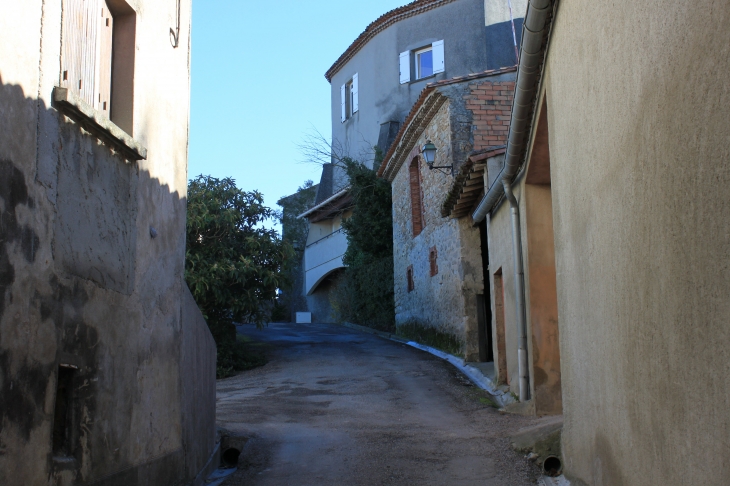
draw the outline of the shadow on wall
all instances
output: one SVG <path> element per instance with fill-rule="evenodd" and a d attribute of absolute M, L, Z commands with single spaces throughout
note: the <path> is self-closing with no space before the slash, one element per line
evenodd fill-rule
<path fill-rule="evenodd" d="M 41 100 L 26 97 L 21 86 L 4 84 L 0 75 L 0 370 L 0 484 L 44 484 L 54 477 L 54 484 L 91 483 L 102 480 L 106 484 L 174 484 L 192 479 L 204 467 L 215 447 L 215 344 L 183 281 L 186 201 L 134 163 L 130 163 Z"/>

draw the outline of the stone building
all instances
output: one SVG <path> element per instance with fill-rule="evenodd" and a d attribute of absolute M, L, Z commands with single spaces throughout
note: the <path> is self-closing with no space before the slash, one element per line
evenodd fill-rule
<path fill-rule="evenodd" d="M 0 485 L 74 484 L 155 485 L 200 484 L 216 448 L 215 411 L 215 343 L 182 277 L 184 272 L 191 3 L 142 0 L 5 1 L 0 18 L 0 371 Z"/>
<path fill-rule="evenodd" d="M 503 156 L 514 86 L 515 68 L 506 68 L 428 84 L 411 111 L 379 169 L 379 175 L 391 182 L 393 199 L 394 274 L 396 325 L 412 324 L 433 328 L 456 337 L 462 343 L 466 361 L 492 361 L 491 331 L 488 313 L 489 287 L 485 287 L 483 250 L 480 228 L 473 225 L 469 218 L 460 218 L 443 208 L 454 200 L 454 175 L 463 192 L 475 198 L 484 192 L 482 173 L 486 164 L 499 164 Z M 424 160 L 421 148 L 431 142 L 436 148 L 435 162 L 430 167 Z"/>
<path fill-rule="evenodd" d="M 529 0 L 504 166 L 489 172 L 486 193 L 470 214 L 475 221 L 488 221 L 489 274 L 495 323 L 504 320 L 508 334 L 507 376 L 520 378 L 520 399 L 537 411 L 563 411 L 562 450 L 564 470 L 573 485 L 727 484 L 730 480 L 730 463 L 727 459 L 730 416 L 725 411 L 730 400 L 730 298 L 730 236 L 730 125 L 730 92 L 727 74 L 730 70 L 730 4 L 724 1 L 676 2 L 618 0 L 604 6 L 588 1 Z M 513 347 L 521 348 L 525 361 L 520 364 Z"/>
<path fill-rule="evenodd" d="M 521 29 L 526 0 L 416 0 L 404 6 L 385 13 L 370 24 L 340 56 L 324 75 L 331 85 L 332 144 L 336 163 L 337 157 L 347 156 L 360 161 L 372 168 L 377 147 L 383 153 L 387 152 L 412 107 L 427 84 L 516 64 L 516 49 L 520 41 L 512 32 Z M 327 199 L 349 186 L 344 170 L 335 163 L 324 165 L 318 203 Z M 346 239 L 333 233 L 333 239 L 323 239 L 319 225 L 316 229 L 318 237 L 312 237 L 304 255 L 324 251 L 317 242 L 328 245 L 339 238 L 346 248 Z M 323 305 L 329 301 L 327 290 L 313 288 L 320 311 L 328 312 Z M 315 282 L 330 282 L 315 272 L 309 278 Z M 310 261 L 319 261 L 316 256 L 310 255 Z"/>

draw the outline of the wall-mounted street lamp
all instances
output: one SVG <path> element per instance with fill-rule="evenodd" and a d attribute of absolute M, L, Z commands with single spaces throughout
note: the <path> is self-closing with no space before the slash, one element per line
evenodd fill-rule
<path fill-rule="evenodd" d="M 453 175 L 453 165 L 445 166 L 435 166 L 434 164 L 437 150 L 435 145 L 429 140 L 427 140 L 426 144 L 421 148 L 421 152 L 423 156 L 425 161 L 430 170 L 436 169 L 445 174 L 449 174 Z M 449 172 L 440 169 L 449 169 Z"/>

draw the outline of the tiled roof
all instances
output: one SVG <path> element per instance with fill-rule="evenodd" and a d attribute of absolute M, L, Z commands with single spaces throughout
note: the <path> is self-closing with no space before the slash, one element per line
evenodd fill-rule
<path fill-rule="evenodd" d="M 517 66 L 511 66 L 458 77 L 427 84 L 414 104 L 384 158 L 377 175 L 386 179 L 392 180 L 402 164 L 405 156 L 410 152 L 412 145 L 431 120 L 446 99 L 439 94 L 431 96 L 439 87 L 465 82 L 509 72 L 515 71 Z"/>
<path fill-rule="evenodd" d="M 469 214 L 473 207 L 482 197 L 484 193 L 484 174 L 486 170 L 486 159 L 505 153 L 505 146 L 498 146 L 472 152 L 456 177 L 452 186 L 442 206 L 441 213 L 442 217 L 460 218 Z"/>
<path fill-rule="evenodd" d="M 326 79 L 330 82 L 333 76 L 368 42 L 376 35 L 395 23 L 405 19 L 422 13 L 452 2 L 457 0 L 417 0 L 408 4 L 390 11 L 382 15 L 366 27 L 366 28 L 348 48 L 334 63 L 325 74 Z"/>
<path fill-rule="evenodd" d="M 334 213 L 342 210 L 351 204 L 351 199 L 349 196 L 350 187 L 348 186 L 330 197 L 297 216 L 298 219 L 306 218 L 311 222 L 317 222 L 330 216 Z"/>

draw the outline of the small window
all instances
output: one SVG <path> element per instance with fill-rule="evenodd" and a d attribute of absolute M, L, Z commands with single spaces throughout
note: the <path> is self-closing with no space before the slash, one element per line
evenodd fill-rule
<path fill-rule="evenodd" d="M 409 167 L 409 179 L 411 206 L 411 220 L 413 237 L 418 236 L 422 231 L 425 224 L 423 216 L 421 182 L 419 158 L 415 157 L 412 161 Z"/>
<path fill-rule="evenodd" d="M 75 369 L 67 365 L 61 365 L 58 369 L 54 414 L 54 418 L 52 440 L 52 448 L 54 456 L 69 456 L 71 452 L 71 408 L 73 397 L 73 380 Z"/>
<path fill-rule="evenodd" d="M 345 84 L 341 86 L 341 101 L 342 105 L 341 120 L 343 122 L 350 118 L 359 110 L 358 89 L 358 74 L 356 73 L 352 79 L 348 80 Z"/>
<path fill-rule="evenodd" d="M 411 264 L 407 269 L 407 291 L 411 293 L 414 289 L 413 267 Z"/>
<path fill-rule="evenodd" d="M 429 254 L 430 276 L 432 277 L 438 274 L 437 255 L 437 251 L 436 246 L 430 247 Z"/>
<path fill-rule="evenodd" d="M 424 78 L 433 75 L 433 54 L 432 47 L 430 46 L 415 52 L 415 65 L 416 79 Z"/>
<path fill-rule="evenodd" d="M 426 78 L 445 71 L 444 52 L 444 41 L 440 40 L 416 50 L 401 52 L 399 56 L 399 62 L 400 84 L 410 83 L 412 75 L 414 81 Z"/>

